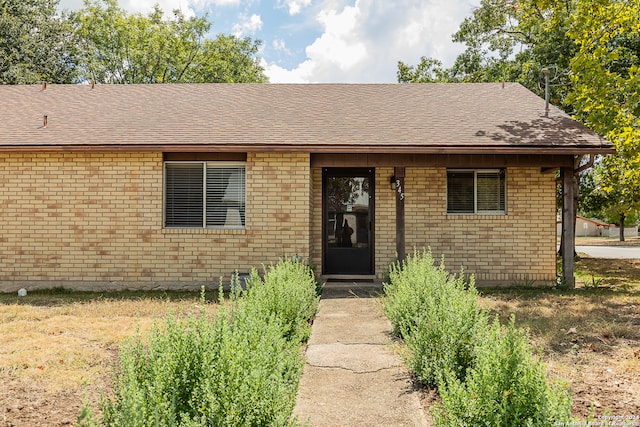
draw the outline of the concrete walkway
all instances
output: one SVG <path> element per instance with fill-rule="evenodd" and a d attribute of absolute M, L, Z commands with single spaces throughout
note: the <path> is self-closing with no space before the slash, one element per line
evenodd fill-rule
<path fill-rule="evenodd" d="M 407 367 L 394 350 L 391 333 L 392 327 L 384 315 L 377 299 L 371 297 L 372 290 L 329 289 L 325 288 L 314 323 L 306 354 L 307 360 L 300 383 L 295 411 L 301 421 L 309 420 L 310 426 L 426 426 L 427 421 L 420 404 L 418 394 L 413 387 Z"/>

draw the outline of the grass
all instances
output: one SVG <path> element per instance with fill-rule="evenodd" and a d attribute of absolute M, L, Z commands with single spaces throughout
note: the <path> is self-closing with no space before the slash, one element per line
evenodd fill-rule
<path fill-rule="evenodd" d="M 640 386 L 635 379 L 640 378 L 640 260 L 619 260 L 583 258 L 576 263 L 577 289 L 569 291 L 535 288 L 481 289 L 481 304 L 506 322 L 513 313 L 516 317 L 516 324 L 530 331 L 534 347 L 542 350 L 545 362 L 551 375 L 568 381 L 573 390 L 574 404 L 574 415 L 586 419 L 591 413 L 602 414 L 608 409 L 613 415 L 625 415 L 640 414 Z"/>
<path fill-rule="evenodd" d="M 577 287 L 587 288 L 594 280 L 602 279 L 599 286 L 604 292 L 609 291 L 618 294 L 628 291 L 633 294 L 640 292 L 640 259 L 601 259 L 586 257 L 582 256 L 576 263 L 576 277 Z"/>
<path fill-rule="evenodd" d="M 640 246 L 640 237 L 634 237 L 626 237 L 625 241 L 621 242 L 618 237 L 576 237 L 576 245 L 591 246 Z M 559 244 L 559 238 L 558 241 Z"/>
<path fill-rule="evenodd" d="M 120 343 L 126 338 L 149 331 L 156 320 L 163 318 L 167 312 L 192 312 L 198 310 L 199 293 L 193 292 L 137 292 L 95 293 L 54 290 L 30 292 L 26 297 L 17 298 L 17 294 L 0 294 L 0 410 L 9 424 L 25 425 L 42 422 L 28 414 L 29 405 L 25 405 L 25 397 L 40 399 L 43 406 L 33 407 L 34 411 L 50 412 L 48 421 L 52 424 L 76 421 L 86 387 L 92 401 L 97 402 L 99 387 L 109 386 Z M 207 304 L 206 311 L 211 314 L 217 310 L 217 304 Z"/>

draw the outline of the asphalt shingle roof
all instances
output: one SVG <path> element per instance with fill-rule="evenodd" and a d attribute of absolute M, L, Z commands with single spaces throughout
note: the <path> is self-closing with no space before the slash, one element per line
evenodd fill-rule
<path fill-rule="evenodd" d="M 611 144 L 552 105 L 545 118 L 545 101 L 517 83 L 485 84 L 223 84 L 119 85 L 49 85 L 43 91 L 41 85 L 17 86 L 0 86 L 0 150 L 46 149 L 51 150 L 201 150 L 242 151 L 278 150 L 285 151 L 330 152 L 467 153 L 556 153 L 561 154 L 611 152 Z M 42 125 L 46 114 L 47 126 Z"/>

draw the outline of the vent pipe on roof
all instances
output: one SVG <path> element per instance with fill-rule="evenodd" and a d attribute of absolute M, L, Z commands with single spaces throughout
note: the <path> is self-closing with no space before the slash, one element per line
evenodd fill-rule
<path fill-rule="evenodd" d="M 549 111 L 549 100 L 550 96 L 549 91 L 549 77 L 550 71 L 548 68 L 544 68 L 540 71 L 544 74 L 545 78 L 545 117 L 548 117 Z"/>
<path fill-rule="evenodd" d="M 47 82 L 46 81 L 42 81 L 41 85 L 42 91 L 46 90 L 47 86 Z"/>
<path fill-rule="evenodd" d="M 43 117 L 43 128 L 46 128 L 48 124 L 48 116 L 45 114 Z"/>
<path fill-rule="evenodd" d="M 95 85 L 95 80 L 92 79 L 91 82 L 91 89 L 94 89 Z"/>

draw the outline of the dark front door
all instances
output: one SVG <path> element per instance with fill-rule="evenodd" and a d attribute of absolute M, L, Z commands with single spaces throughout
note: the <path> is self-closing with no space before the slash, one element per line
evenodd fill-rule
<path fill-rule="evenodd" d="M 373 235 L 374 177 L 372 169 L 356 169 L 330 168 L 323 170 L 323 248 L 323 270 L 324 274 L 359 274 L 366 275 L 373 274 Z"/>

